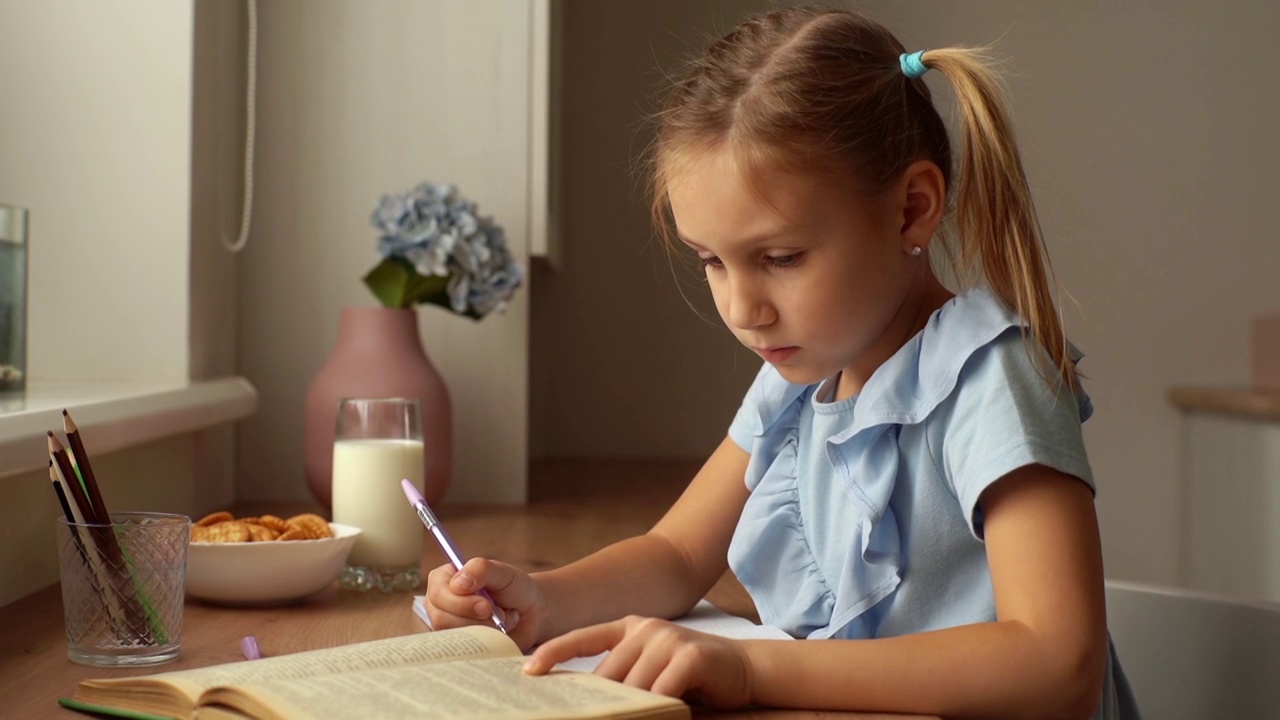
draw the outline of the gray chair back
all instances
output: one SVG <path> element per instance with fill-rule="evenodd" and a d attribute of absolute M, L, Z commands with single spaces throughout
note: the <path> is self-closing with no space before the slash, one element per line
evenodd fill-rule
<path fill-rule="evenodd" d="M 1108 624 L 1121 664 L 1129 680 L 1145 720 L 1203 720 L 1209 718 L 1259 718 L 1280 719 L 1280 604 L 1247 601 L 1198 591 L 1108 580 L 1106 586 Z"/>

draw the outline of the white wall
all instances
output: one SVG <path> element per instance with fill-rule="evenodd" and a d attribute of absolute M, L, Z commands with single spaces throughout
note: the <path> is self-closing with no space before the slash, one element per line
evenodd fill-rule
<path fill-rule="evenodd" d="M 1069 331 L 1088 356 L 1082 365 L 1098 412 L 1085 431 L 1100 490 L 1098 502 L 1110 576 L 1174 582 L 1181 576 L 1178 525 L 1184 503 L 1179 461 L 1179 416 L 1163 397 L 1168 387 L 1183 384 L 1246 384 L 1249 317 L 1280 310 L 1274 275 L 1280 261 L 1271 215 L 1280 142 L 1271 126 L 1280 114 L 1280 84 L 1275 83 L 1270 34 L 1280 25 L 1280 8 L 1273 4 L 1146 0 L 1124 3 L 1026 3 L 1007 0 L 960 2 L 854 2 L 891 27 L 910 49 L 992 42 L 1009 58 L 1021 143 L 1060 280 L 1080 303 L 1065 305 Z M 547 273 L 534 292 L 535 447 L 544 455 L 695 455 L 721 436 L 753 366 L 722 333 L 699 325 L 681 305 L 627 173 L 648 136 L 634 130 L 651 92 L 680 42 L 695 42 L 704 25 L 689 20 L 706 16 L 677 2 L 656 3 L 567 3 L 566 16 L 565 273 Z M 755 2 L 714 3 L 729 17 Z"/>
<path fill-rule="evenodd" d="M 242 136 L 244 17 L 242 5 L 218 0 L 136 2 L 119 6 L 73 0 L 0 3 L 0 28 L 22 28 L 0 42 L 0 98 L 0 199 L 31 207 L 31 371 L 37 381 L 112 379 L 205 379 L 234 373 L 235 260 L 218 245 L 218 232 L 236 228 L 240 186 L 237 150 Z M 231 427 L 219 427 L 95 457 L 94 464 L 105 497 L 113 508 L 200 514 L 232 503 L 234 446 Z M 0 480 L 0 506 L 11 510 L 0 527 L 0 606 L 57 580 L 53 520 L 59 511 L 43 470 Z"/>
<path fill-rule="evenodd" d="M 140 0 L 123 5 L 85 0 L 13 0 L 0 3 L 0 69 L 0 201 L 29 208 L 29 378 L 34 381 L 76 379 L 187 379 L 189 179 L 191 171 L 192 1 Z"/>
<path fill-rule="evenodd" d="M 260 4 L 257 194 L 251 240 L 241 259 L 238 344 L 240 370 L 261 392 L 260 415 L 241 424 L 237 493 L 241 500 L 309 499 L 303 476 L 303 401 L 310 382 L 333 347 L 342 306 L 377 304 L 360 279 L 378 260 L 369 216 L 381 194 L 405 190 L 423 179 L 454 183 L 507 230 L 513 253 L 526 258 L 530 18 L 526 3 L 398 0 L 373 3 L 280 0 Z M 527 457 L 527 288 L 517 295 L 506 312 L 476 323 L 432 306 L 418 310 L 423 345 L 450 387 L 455 411 L 455 475 L 448 499 L 519 503 L 524 500 Z"/>

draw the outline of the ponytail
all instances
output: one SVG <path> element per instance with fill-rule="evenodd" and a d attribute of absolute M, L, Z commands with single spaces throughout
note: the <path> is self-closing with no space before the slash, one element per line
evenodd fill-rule
<path fill-rule="evenodd" d="M 1077 373 L 1068 348 L 1064 327 L 1051 295 L 1052 269 L 1006 107 L 1005 92 L 987 52 L 981 49 L 951 48 L 926 51 L 922 59 L 925 65 L 942 73 L 951 83 L 959 107 L 961 144 L 958 160 L 959 184 L 955 199 L 958 248 L 954 250 L 960 275 L 981 274 L 995 295 L 1023 318 L 1030 330 L 1031 338 L 1046 350 L 1048 367 L 1041 361 L 1041 371 L 1047 381 L 1056 374 L 1072 391 L 1078 388 Z"/>

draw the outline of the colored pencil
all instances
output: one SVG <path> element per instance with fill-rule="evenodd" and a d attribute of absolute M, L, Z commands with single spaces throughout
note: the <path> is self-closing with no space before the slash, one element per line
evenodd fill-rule
<path fill-rule="evenodd" d="M 123 599 L 127 627 L 132 627 L 140 633 L 148 633 L 162 643 L 167 641 L 167 633 L 146 596 L 129 571 L 129 560 L 120 546 L 105 507 L 102 507 L 103 516 L 99 516 L 76 473 L 65 448 L 51 431 L 47 431 L 48 445 L 50 454 L 62 476 L 64 488 L 68 489 L 79 507 L 85 523 L 89 525 L 89 536 L 109 565 L 107 577 L 114 592 L 105 593 L 108 599 L 113 598 L 117 592 Z M 116 575 L 122 576 L 119 584 L 115 580 Z"/>
<path fill-rule="evenodd" d="M 70 506 L 65 492 L 62 486 L 56 470 L 54 468 L 54 462 L 50 458 L 49 465 L 49 472 L 50 478 L 61 508 L 68 523 L 74 523 L 75 519 Z M 78 534 L 74 535 L 79 546 L 80 540 Z M 81 551 L 83 554 L 83 548 L 81 545 Z"/>
<path fill-rule="evenodd" d="M 79 513 L 80 522 L 84 524 L 101 524 L 105 521 L 98 518 L 94 512 L 92 505 L 82 486 L 77 480 L 76 475 L 64 448 L 51 431 L 47 431 L 47 444 L 51 461 L 55 463 L 63 482 L 64 490 L 68 491 L 72 498 Z"/>
<path fill-rule="evenodd" d="M 75 461 L 75 466 L 79 469 L 80 478 L 94 511 L 100 522 L 109 523 L 110 517 L 101 493 L 79 430 L 66 409 L 62 411 L 63 417 L 63 427 Z"/>
<path fill-rule="evenodd" d="M 77 547 L 77 551 L 90 573 L 90 584 L 95 593 L 104 604 L 110 626 L 119 637 L 128 637 L 128 627 L 121 602 L 110 581 L 108 572 L 98 554 L 93 551 L 94 546 L 91 538 L 87 548 L 81 533 L 85 531 L 83 516 L 75 503 L 68 500 L 61 475 L 57 466 L 50 459 L 49 468 L 50 479 L 68 522 L 68 529 Z"/>

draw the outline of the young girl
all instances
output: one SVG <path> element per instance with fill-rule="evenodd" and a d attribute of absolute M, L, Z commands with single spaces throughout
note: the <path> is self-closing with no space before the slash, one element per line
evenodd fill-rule
<path fill-rule="evenodd" d="M 857 14 L 837 9 L 788 9 L 748 20 L 708 48 L 670 94 L 654 148 L 654 203 L 660 226 L 701 259 L 720 316 L 737 338 L 766 361 L 721 443 L 675 505 L 653 529 L 557 570 L 529 575 L 501 562 L 474 558 L 457 574 L 447 564 L 429 574 L 426 606 L 436 628 L 485 622 L 491 611 L 478 589 L 487 588 L 521 647 L 538 645 L 525 670 L 541 674 L 563 659 L 612 650 L 596 672 L 658 693 L 693 695 L 718 708 L 750 705 L 922 713 L 951 717 L 1130 718 L 1138 714 L 1106 630 L 1101 552 L 1081 423 L 1092 413 L 1051 295 L 1041 234 L 997 80 L 977 50 L 941 49 L 909 54 L 885 28 Z M 762 620 L 809 642 L 737 641 L 696 633 L 662 620 L 687 613 L 729 567 L 749 592 Z M 962 140 L 956 170 L 946 131 L 920 75 L 931 68 L 951 82 L 960 108 Z M 930 264 L 952 187 L 958 245 L 944 253 L 968 288 L 955 295 L 939 282 Z"/>

